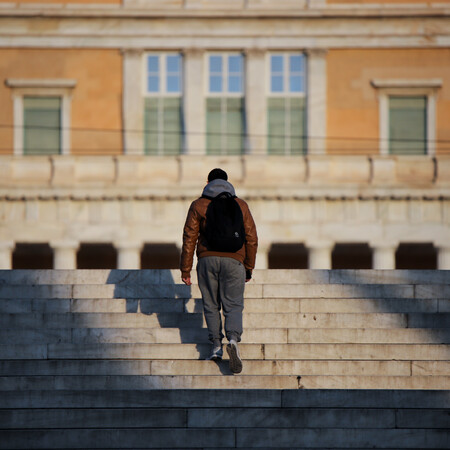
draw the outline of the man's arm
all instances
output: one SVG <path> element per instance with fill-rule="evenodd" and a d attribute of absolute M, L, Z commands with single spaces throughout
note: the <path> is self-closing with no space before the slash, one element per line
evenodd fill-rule
<path fill-rule="evenodd" d="M 246 271 L 246 280 L 249 281 L 251 277 L 253 269 L 254 269 L 258 244 L 258 239 L 256 227 L 254 220 L 250 211 L 247 204 L 244 202 L 245 205 L 243 213 L 244 219 L 244 225 L 246 236 L 246 241 L 245 246 L 246 254 L 244 264 Z"/>
<path fill-rule="evenodd" d="M 180 261 L 180 268 L 182 275 L 182 279 L 185 284 L 191 285 L 190 273 L 192 269 L 193 261 L 193 257 L 196 245 L 198 239 L 200 222 L 199 217 L 194 207 L 194 201 L 189 208 L 183 232 L 183 244 Z"/>

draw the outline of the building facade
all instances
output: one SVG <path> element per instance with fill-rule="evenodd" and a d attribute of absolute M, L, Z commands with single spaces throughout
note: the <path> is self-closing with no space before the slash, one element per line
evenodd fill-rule
<path fill-rule="evenodd" d="M 127 268 L 176 267 L 185 216 L 190 202 L 200 194 L 210 168 L 223 167 L 240 195 L 249 202 L 258 226 L 260 241 L 257 267 L 338 268 L 450 268 L 450 1 L 398 0 L 131 0 L 0 2 L 0 268 Z"/>

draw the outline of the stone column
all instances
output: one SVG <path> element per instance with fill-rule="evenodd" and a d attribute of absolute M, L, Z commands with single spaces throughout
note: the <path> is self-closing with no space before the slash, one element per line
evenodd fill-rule
<path fill-rule="evenodd" d="M 259 49 L 248 49 L 245 54 L 246 56 L 246 82 L 245 86 L 246 108 L 247 130 L 248 139 L 246 145 L 246 153 L 253 154 L 261 154 L 265 155 L 267 151 L 267 102 L 265 77 L 266 67 L 266 51 Z"/>
<path fill-rule="evenodd" d="M 117 242 L 115 246 L 118 252 L 118 258 L 117 265 L 118 269 L 140 269 L 141 266 L 140 259 L 142 244 L 138 243 L 124 241 L 126 242 Z"/>
<path fill-rule="evenodd" d="M 8 270 L 12 269 L 12 254 L 15 246 L 14 242 L 10 241 L 3 241 L 1 242 L 0 243 L 0 270 Z"/>
<path fill-rule="evenodd" d="M 327 77 L 327 69 L 326 60 L 327 50 L 312 49 L 307 52 L 307 70 L 308 74 L 307 99 L 307 114 L 308 154 L 325 154 L 327 144 L 326 140 L 327 132 L 326 109 Z"/>
<path fill-rule="evenodd" d="M 395 269 L 395 254 L 397 245 L 391 244 L 385 244 L 382 243 L 378 244 L 371 244 L 373 249 L 372 260 L 372 268 L 379 270 L 390 270 Z"/>
<path fill-rule="evenodd" d="M 67 270 L 72 270 L 77 268 L 77 251 L 79 247 L 79 243 L 75 241 L 56 241 L 49 244 L 53 248 L 54 256 L 54 269 Z"/>
<path fill-rule="evenodd" d="M 269 254 L 270 246 L 269 244 L 259 244 L 258 247 L 255 266 L 255 269 L 268 269 L 268 262 L 269 264 L 268 258 Z"/>
<path fill-rule="evenodd" d="M 184 59 L 184 87 L 183 91 L 184 99 L 185 134 L 186 138 L 185 143 L 185 153 L 200 155 L 205 154 L 206 142 L 206 117 L 205 94 L 206 90 L 204 76 L 204 51 L 200 49 L 187 49 L 183 51 Z"/>
<path fill-rule="evenodd" d="M 135 154 L 139 155 L 144 153 L 144 136 L 143 132 L 144 126 L 144 115 L 142 76 L 143 71 L 142 50 L 126 49 L 123 52 L 123 117 L 125 130 L 123 139 L 124 151 L 125 154 Z"/>
<path fill-rule="evenodd" d="M 438 256 L 438 260 L 437 265 L 438 270 L 450 270 L 450 245 L 448 244 L 446 245 L 437 245 Z"/>
<path fill-rule="evenodd" d="M 333 247 L 333 244 L 326 242 L 319 242 L 315 243 L 307 243 L 307 247 L 309 250 L 309 269 L 332 269 L 332 260 L 331 256 Z"/>

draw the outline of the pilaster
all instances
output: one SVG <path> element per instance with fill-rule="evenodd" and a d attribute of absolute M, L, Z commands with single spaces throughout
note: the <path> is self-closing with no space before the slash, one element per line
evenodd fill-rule
<path fill-rule="evenodd" d="M 11 241 L 3 241 L 1 242 L 0 243 L 0 270 L 8 270 L 12 269 L 12 255 L 15 245 L 15 243 Z"/>
<path fill-rule="evenodd" d="M 438 256 L 438 260 L 437 265 L 438 270 L 450 270 L 450 243 L 446 243 L 448 244 L 437 245 Z"/>
<path fill-rule="evenodd" d="M 75 241 L 56 241 L 49 244 L 53 248 L 54 256 L 54 269 L 72 270 L 77 268 L 77 252 L 79 247 L 79 243 Z"/>
<path fill-rule="evenodd" d="M 267 101 L 265 93 L 266 91 L 265 63 L 266 53 L 264 49 L 248 49 L 245 54 L 246 56 L 246 91 L 245 89 L 246 103 L 247 133 L 248 137 L 247 144 L 247 153 L 254 154 L 267 154 Z"/>
<path fill-rule="evenodd" d="M 190 154 L 201 155 L 205 154 L 206 130 L 206 116 L 204 80 L 204 50 L 194 48 L 183 50 L 184 60 L 184 90 L 183 88 L 184 102 L 185 134 L 186 135 L 185 146 L 185 153 Z"/>
<path fill-rule="evenodd" d="M 256 269 L 268 269 L 269 266 L 268 261 L 270 245 L 266 244 L 259 244 L 258 246 L 256 259 L 255 268 Z"/>
<path fill-rule="evenodd" d="M 123 57 L 123 102 L 124 140 L 123 145 L 125 154 L 131 154 L 140 155 L 144 153 L 144 126 L 143 103 L 142 58 L 143 50 L 127 49 L 122 51 Z"/>
<path fill-rule="evenodd" d="M 307 247 L 309 250 L 309 269 L 322 269 L 327 270 L 332 268 L 332 254 L 333 244 L 330 242 L 324 241 L 322 242 L 307 242 Z"/>
<path fill-rule="evenodd" d="M 118 258 L 117 265 L 118 269 L 140 269 L 141 264 L 140 261 L 140 256 L 142 248 L 142 244 L 134 242 L 123 241 L 125 242 L 115 242 L 115 246 L 118 252 Z"/>
<path fill-rule="evenodd" d="M 387 243 L 373 243 L 371 245 L 373 250 L 372 257 L 372 268 L 378 270 L 390 270 L 395 269 L 395 254 L 397 246 L 393 244 Z"/>
<path fill-rule="evenodd" d="M 307 52 L 308 59 L 307 62 L 307 114 L 308 154 L 326 154 L 327 123 L 326 119 L 327 85 L 327 66 L 326 61 L 327 51 L 320 49 L 312 49 Z"/>

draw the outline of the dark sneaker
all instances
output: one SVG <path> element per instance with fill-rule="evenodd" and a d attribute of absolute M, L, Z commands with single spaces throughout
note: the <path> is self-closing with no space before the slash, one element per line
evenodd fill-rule
<path fill-rule="evenodd" d="M 241 372 L 243 367 L 241 358 L 240 357 L 239 350 L 237 344 L 235 340 L 230 340 L 229 344 L 227 346 L 227 351 L 230 359 L 229 362 L 229 366 L 232 373 L 236 373 L 236 374 Z"/>
<path fill-rule="evenodd" d="M 210 360 L 217 361 L 221 361 L 223 357 L 223 353 L 222 346 L 218 347 L 214 347 L 214 348 L 211 355 L 208 359 Z"/>

